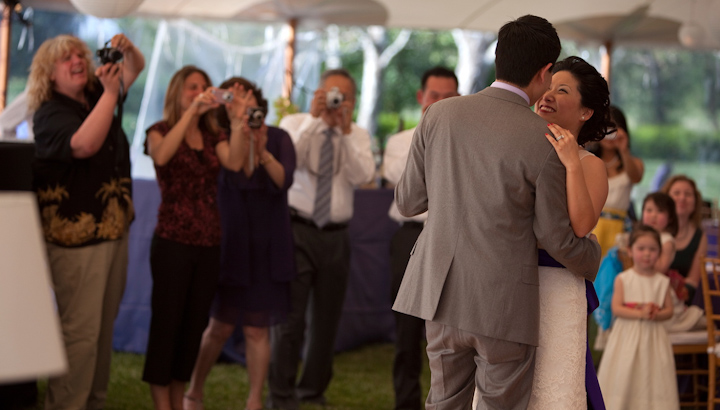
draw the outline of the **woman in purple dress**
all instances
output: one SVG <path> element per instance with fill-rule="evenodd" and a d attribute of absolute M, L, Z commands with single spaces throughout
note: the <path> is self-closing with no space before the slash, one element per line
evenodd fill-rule
<path fill-rule="evenodd" d="M 218 109 L 218 118 L 221 125 L 228 130 L 230 151 L 241 159 L 234 167 L 224 167 L 220 173 L 218 185 L 218 199 L 222 231 L 220 280 L 212 310 L 210 322 L 203 335 L 200 351 L 186 396 L 186 409 L 202 408 L 204 382 L 227 340 L 233 332 L 237 324 L 241 323 L 246 343 L 246 357 L 250 388 L 245 409 L 254 410 L 262 408 L 262 391 L 270 358 L 269 327 L 284 320 L 290 308 L 290 282 L 295 274 L 293 245 L 287 196 L 287 191 L 292 184 L 296 161 L 294 146 L 288 134 L 279 128 L 266 126 L 262 118 L 256 118 L 258 107 L 262 113 L 267 111 L 267 101 L 263 99 L 261 90 L 245 79 L 237 77 L 226 81 L 220 88 L 241 89 L 234 96 L 246 95 L 248 102 L 236 112 Z M 245 115 L 247 108 L 256 114 Z"/>

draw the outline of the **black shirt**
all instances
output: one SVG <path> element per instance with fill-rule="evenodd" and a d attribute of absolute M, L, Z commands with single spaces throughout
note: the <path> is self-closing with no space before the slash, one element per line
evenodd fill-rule
<path fill-rule="evenodd" d="M 73 158 L 70 140 L 95 106 L 103 92 L 103 86 L 97 80 L 92 91 L 86 90 L 85 95 L 90 109 L 80 102 L 54 91 L 50 100 L 43 103 L 35 113 L 33 118 L 36 149 L 33 167 L 33 185 L 38 197 L 45 239 L 54 244 L 71 247 L 88 245 L 121 238 L 133 217 L 129 153 L 129 145 L 118 118 L 114 116 L 110 129 L 101 148 L 95 155 L 83 159 Z"/>

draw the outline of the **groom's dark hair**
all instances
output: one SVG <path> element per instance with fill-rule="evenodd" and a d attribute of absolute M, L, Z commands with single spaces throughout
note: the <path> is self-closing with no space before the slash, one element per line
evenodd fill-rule
<path fill-rule="evenodd" d="M 506 23 L 499 31 L 496 49 L 496 78 L 521 87 L 527 87 L 536 73 L 549 63 L 555 63 L 559 56 L 561 49 L 561 45 L 555 29 L 546 19 L 531 15 L 527 15 Z"/>

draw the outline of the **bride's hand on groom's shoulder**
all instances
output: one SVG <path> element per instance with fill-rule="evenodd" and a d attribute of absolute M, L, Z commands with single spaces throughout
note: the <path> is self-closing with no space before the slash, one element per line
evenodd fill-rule
<path fill-rule="evenodd" d="M 545 135 L 548 140 L 553 146 L 557 153 L 559 158 L 568 171 L 581 167 L 578 151 L 578 146 L 576 137 L 572 132 L 557 125 L 552 123 L 547 125 L 552 134 L 545 133 Z"/>

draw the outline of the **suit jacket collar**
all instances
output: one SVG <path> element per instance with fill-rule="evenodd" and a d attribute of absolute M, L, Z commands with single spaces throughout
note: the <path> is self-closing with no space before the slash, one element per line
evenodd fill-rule
<path fill-rule="evenodd" d="M 479 94 L 493 98 L 496 98 L 521 105 L 525 107 L 529 107 L 527 103 L 522 97 L 511 91 L 495 87 L 488 87 L 483 90 L 479 92 Z"/>

